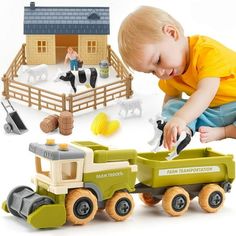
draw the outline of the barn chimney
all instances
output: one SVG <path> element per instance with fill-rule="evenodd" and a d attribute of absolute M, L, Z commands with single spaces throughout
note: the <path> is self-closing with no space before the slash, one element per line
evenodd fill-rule
<path fill-rule="evenodd" d="M 35 10 L 35 2 L 30 2 L 30 8 L 31 10 Z"/>

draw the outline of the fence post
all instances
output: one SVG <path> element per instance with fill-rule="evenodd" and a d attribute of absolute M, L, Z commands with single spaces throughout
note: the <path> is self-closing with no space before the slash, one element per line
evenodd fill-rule
<path fill-rule="evenodd" d="M 96 111 L 97 107 L 97 100 L 96 102 L 97 95 L 96 97 L 97 93 L 96 95 L 96 89 L 94 89 L 94 106 L 93 106 Z"/>
<path fill-rule="evenodd" d="M 109 65 L 111 65 L 111 47 L 109 44 L 107 47 L 108 51 L 108 55 L 107 60 L 108 58 Z"/>
<path fill-rule="evenodd" d="M 14 67 L 13 71 L 14 71 L 13 77 L 17 77 L 17 72 L 16 59 L 14 61 L 13 67 Z"/>
<path fill-rule="evenodd" d="M 61 107 L 62 111 L 66 111 L 66 95 L 64 94 L 61 95 L 62 101 Z"/>
<path fill-rule="evenodd" d="M 29 97 L 28 102 L 28 106 L 31 107 L 32 106 L 31 99 L 31 87 L 29 84 L 28 89 L 28 99 Z"/>
<path fill-rule="evenodd" d="M 11 71 L 10 69 L 11 72 L 10 75 L 12 80 L 14 80 L 14 65 L 13 67 L 14 60 L 13 62 L 10 67 L 11 67 Z"/>
<path fill-rule="evenodd" d="M 106 91 L 106 87 L 104 87 L 104 106 L 108 105 L 107 104 L 106 99 L 107 98 L 106 95 L 107 97 Z"/>
<path fill-rule="evenodd" d="M 117 78 L 120 77 L 121 72 L 120 71 L 121 65 L 119 64 L 121 64 L 118 58 L 117 59 L 117 75 L 116 76 Z"/>
<path fill-rule="evenodd" d="M 25 55 L 26 44 L 22 44 L 22 49 L 21 47 L 22 55 L 22 60 L 23 58 L 22 63 L 24 66 L 26 63 L 26 53 Z"/>
<path fill-rule="evenodd" d="M 73 113 L 73 109 L 74 111 L 73 106 L 73 98 L 72 94 L 69 94 L 69 96 L 67 98 L 69 105 L 69 111 Z"/>
<path fill-rule="evenodd" d="M 9 93 L 9 79 L 6 75 L 5 73 L 2 79 L 4 85 L 4 89 L 2 93 L 3 96 L 7 99 L 9 99 L 10 98 Z"/>
<path fill-rule="evenodd" d="M 132 82 L 133 78 L 131 74 L 129 74 L 129 75 L 126 79 L 126 97 L 127 99 L 131 96 L 133 95 L 132 86 Z"/>
<path fill-rule="evenodd" d="M 124 73 L 123 69 L 124 69 L 123 65 L 120 63 L 121 64 L 120 67 L 120 76 L 123 81 L 124 78 Z"/>
<path fill-rule="evenodd" d="M 38 95 L 38 110 L 41 110 L 42 109 L 41 102 L 41 90 L 38 90 L 39 94 Z"/>

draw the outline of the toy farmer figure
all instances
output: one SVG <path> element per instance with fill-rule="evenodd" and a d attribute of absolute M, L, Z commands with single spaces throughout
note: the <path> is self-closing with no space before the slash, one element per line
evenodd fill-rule
<path fill-rule="evenodd" d="M 73 70 L 78 70 L 78 62 L 79 60 L 80 62 L 79 57 L 76 51 L 74 51 L 72 47 L 68 47 L 67 52 L 65 59 L 64 64 L 67 64 L 68 61 L 70 61 L 70 69 Z"/>

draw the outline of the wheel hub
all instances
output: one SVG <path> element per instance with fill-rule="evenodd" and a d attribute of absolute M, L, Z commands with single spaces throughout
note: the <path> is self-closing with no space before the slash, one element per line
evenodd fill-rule
<path fill-rule="evenodd" d="M 211 193 L 209 197 L 209 205 L 214 208 L 216 208 L 220 206 L 222 202 L 223 198 L 221 192 L 217 191 L 216 191 L 212 193 Z"/>
<path fill-rule="evenodd" d="M 74 210 L 73 208 L 74 213 L 77 217 L 82 219 L 88 217 L 92 211 L 92 202 L 89 200 L 91 199 L 83 198 L 82 199 L 78 199 L 74 205 Z"/>
<path fill-rule="evenodd" d="M 183 195 L 179 195 L 175 196 L 172 202 L 172 208 L 176 211 L 181 211 L 185 208 L 186 204 L 187 200 L 186 202 L 186 197 Z"/>
<path fill-rule="evenodd" d="M 131 202 L 127 199 L 121 199 L 117 202 L 116 206 L 116 210 L 117 214 L 121 215 L 122 216 L 126 215 L 130 212 L 131 206 Z"/>

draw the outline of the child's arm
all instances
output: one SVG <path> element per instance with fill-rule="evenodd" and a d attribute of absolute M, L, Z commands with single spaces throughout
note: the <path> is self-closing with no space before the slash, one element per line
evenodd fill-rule
<path fill-rule="evenodd" d="M 64 64 L 67 64 L 68 60 L 67 54 L 66 54 L 64 62 Z"/>
<path fill-rule="evenodd" d="M 215 96 L 219 87 L 220 82 L 220 78 L 206 78 L 201 80 L 198 84 L 197 90 L 193 93 L 183 107 L 177 112 L 175 114 L 172 118 L 166 125 L 164 129 L 164 147 L 171 149 L 172 143 L 176 141 L 177 133 L 179 134 L 184 130 L 186 129 L 186 125 L 192 121 L 198 118 L 209 106 L 209 105 Z"/>

